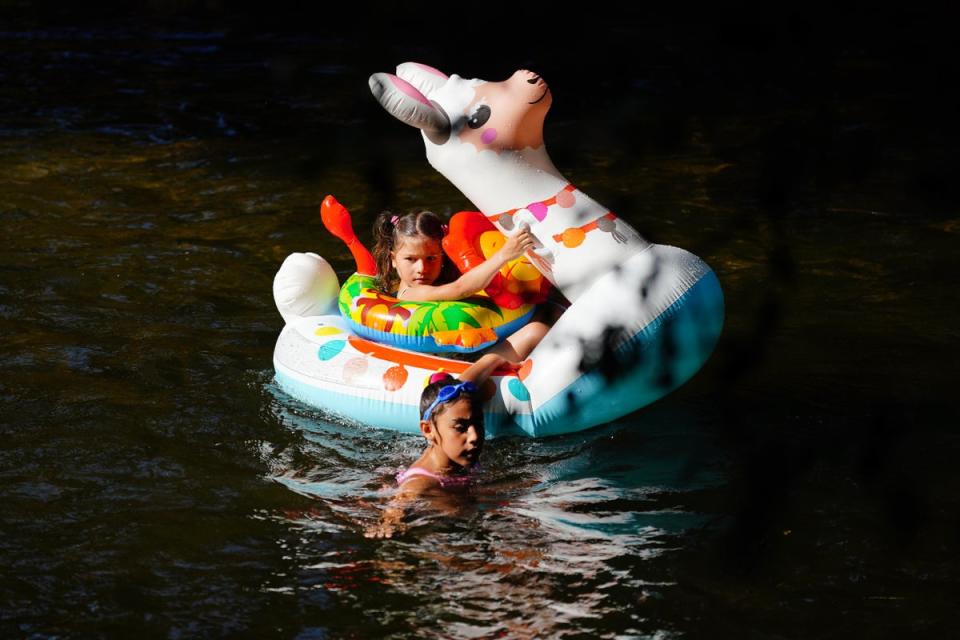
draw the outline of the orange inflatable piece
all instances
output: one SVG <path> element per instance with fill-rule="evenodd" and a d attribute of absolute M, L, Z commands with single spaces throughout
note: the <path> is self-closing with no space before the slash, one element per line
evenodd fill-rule
<path fill-rule="evenodd" d="M 414 352 L 374 342 L 355 336 L 349 336 L 347 340 L 351 346 L 361 353 L 403 366 L 444 371 L 458 375 L 467 370 L 472 363 L 462 361 L 452 360 L 436 356 Z M 517 376 L 517 367 L 509 365 L 499 365 L 491 375 L 498 376 Z"/>
<path fill-rule="evenodd" d="M 327 195 L 322 202 L 320 210 L 322 222 L 328 231 L 347 245 L 355 261 L 358 273 L 374 277 L 378 272 L 374 258 L 358 239 L 352 227 L 352 222 L 348 210 L 331 195 Z"/>
<path fill-rule="evenodd" d="M 442 243 L 445 252 L 463 274 L 482 263 L 497 251 L 506 242 L 503 235 L 481 212 L 461 211 L 454 215 L 449 221 L 449 231 Z M 484 290 L 496 304 L 507 309 L 515 309 L 525 304 L 538 304 L 545 301 L 551 287 L 550 283 L 530 262 L 524 255 L 504 265 Z"/>

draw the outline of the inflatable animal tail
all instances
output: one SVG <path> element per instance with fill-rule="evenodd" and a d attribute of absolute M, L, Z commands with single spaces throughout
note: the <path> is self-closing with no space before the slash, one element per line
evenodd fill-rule
<path fill-rule="evenodd" d="M 376 263 L 372 255 L 357 237 L 352 227 L 350 212 L 331 195 L 327 195 L 322 202 L 320 209 L 321 219 L 326 229 L 332 234 L 344 242 L 355 260 L 357 273 L 373 276 L 378 274 Z"/>

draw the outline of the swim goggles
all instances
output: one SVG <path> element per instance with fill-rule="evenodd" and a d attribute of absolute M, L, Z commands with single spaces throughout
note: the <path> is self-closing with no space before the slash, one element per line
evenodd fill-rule
<path fill-rule="evenodd" d="M 471 380 L 447 386 L 441 388 L 436 398 L 429 406 L 423 414 L 423 421 L 429 421 L 434 409 L 440 404 L 457 398 L 462 392 L 473 393 L 478 392 L 478 388 Z"/>

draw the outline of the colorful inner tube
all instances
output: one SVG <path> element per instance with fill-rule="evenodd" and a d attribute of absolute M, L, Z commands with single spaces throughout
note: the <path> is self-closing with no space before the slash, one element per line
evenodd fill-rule
<path fill-rule="evenodd" d="M 491 346 L 528 323 L 535 309 L 532 304 L 525 304 L 513 309 L 504 308 L 494 303 L 490 298 L 479 296 L 457 301 L 419 302 L 400 300 L 377 289 L 378 277 L 356 273 L 346 280 L 340 290 L 338 304 L 342 315 L 356 335 L 376 342 L 417 352 L 436 353 L 471 353 Z"/>

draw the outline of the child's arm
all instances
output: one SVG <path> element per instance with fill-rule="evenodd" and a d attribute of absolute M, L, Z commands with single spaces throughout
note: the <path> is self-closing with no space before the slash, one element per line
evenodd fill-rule
<path fill-rule="evenodd" d="M 503 246 L 493 255 L 477 267 L 460 276 L 456 281 L 442 285 L 415 285 L 404 289 L 402 299 L 413 301 L 431 301 L 458 300 L 476 293 L 488 285 L 503 265 L 512 260 L 521 256 L 526 251 L 534 247 L 534 240 L 528 228 L 524 227 L 513 236 L 508 237 Z"/>
<path fill-rule="evenodd" d="M 383 512 L 380 520 L 376 523 L 367 527 L 364 533 L 365 538 L 390 538 L 396 533 L 403 533 L 407 527 L 403 521 L 405 512 L 402 506 L 389 505 Z"/>
<path fill-rule="evenodd" d="M 395 534 L 401 534 L 405 532 L 407 527 L 404 519 L 408 506 L 422 494 L 427 493 L 440 486 L 436 479 L 422 476 L 416 476 L 404 482 L 398 493 L 393 498 L 383 512 L 379 521 L 365 529 L 364 536 L 368 538 L 390 538 Z"/>
<path fill-rule="evenodd" d="M 489 377 L 496 368 L 502 365 L 506 365 L 516 368 L 517 365 L 510 363 L 507 359 L 500 355 L 495 353 L 487 353 L 482 356 L 459 376 L 460 381 L 471 381 L 479 386 Z"/>

